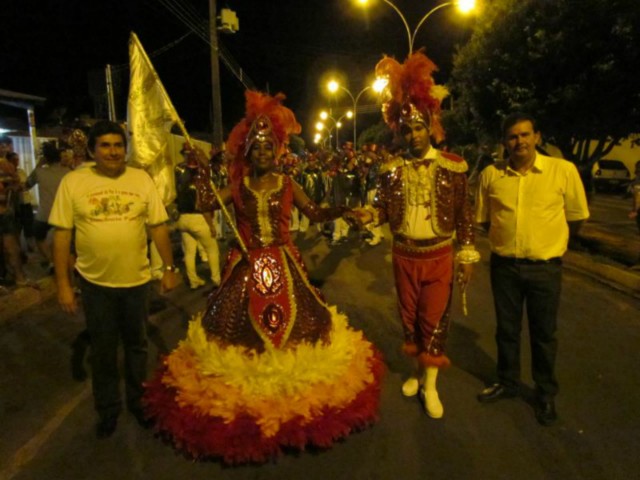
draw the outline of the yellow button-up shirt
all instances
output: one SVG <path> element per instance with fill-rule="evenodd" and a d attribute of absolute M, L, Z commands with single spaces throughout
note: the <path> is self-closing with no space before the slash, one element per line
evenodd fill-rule
<path fill-rule="evenodd" d="M 502 256 L 538 260 L 545 260 L 563 255 L 568 247 L 569 231 L 567 222 L 583 220 L 589 217 L 589 213 L 584 188 L 575 165 L 565 160 L 537 154 L 532 168 L 523 175 L 512 169 L 506 161 L 487 167 L 481 174 L 480 185 L 476 195 L 476 222 L 481 223 L 490 223 L 489 238 L 492 252 Z"/>

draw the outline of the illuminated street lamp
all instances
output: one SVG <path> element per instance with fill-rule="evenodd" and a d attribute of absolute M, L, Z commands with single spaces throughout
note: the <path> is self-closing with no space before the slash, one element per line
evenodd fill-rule
<path fill-rule="evenodd" d="M 412 33 L 405 17 L 396 5 L 389 0 L 382 0 L 387 4 L 394 9 L 401 19 L 405 27 L 408 38 L 409 46 L 409 55 L 411 55 L 413 51 L 413 47 L 417 33 L 420 28 L 430 15 L 439 10 L 447 6 L 455 5 L 461 13 L 466 14 L 472 11 L 475 7 L 475 0 L 457 0 L 445 2 L 433 8 L 423 16 Z M 366 6 L 369 2 L 369 0 L 357 0 L 360 5 Z"/>
<path fill-rule="evenodd" d="M 323 121 L 330 120 L 332 121 L 336 130 L 336 151 L 339 147 L 339 129 L 343 127 L 342 120 L 345 118 L 350 119 L 354 117 L 353 111 L 349 110 L 337 119 L 331 116 L 328 112 L 323 110 L 319 115 Z"/>
<path fill-rule="evenodd" d="M 330 140 L 329 141 L 329 146 L 331 149 L 331 143 L 333 135 L 332 134 L 332 127 L 331 129 L 326 126 L 322 121 L 318 121 L 315 125 L 315 128 L 317 132 L 315 138 L 316 139 L 315 143 L 319 143 L 322 138 L 322 132 L 325 131 L 327 135 L 326 139 Z"/>
<path fill-rule="evenodd" d="M 327 88 L 331 93 L 335 93 L 340 89 L 346 92 L 353 102 L 353 142 L 354 148 L 356 147 L 357 127 L 357 104 L 362 94 L 367 90 L 372 89 L 377 93 L 382 92 L 388 81 L 387 79 L 378 78 L 372 85 L 364 87 L 355 97 L 350 90 L 339 84 L 336 80 L 332 80 L 327 83 Z M 348 111 L 346 115 L 350 114 Z"/>

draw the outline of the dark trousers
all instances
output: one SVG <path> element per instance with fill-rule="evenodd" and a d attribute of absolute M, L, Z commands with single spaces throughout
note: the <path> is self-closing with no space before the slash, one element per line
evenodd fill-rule
<path fill-rule="evenodd" d="M 140 400 L 143 393 L 143 383 L 146 378 L 147 356 L 147 345 L 146 324 L 148 316 L 149 284 L 125 288 L 114 288 L 99 286 L 79 277 L 82 294 L 82 299 L 91 346 L 92 383 L 95 407 L 101 417 L 120 414 L 122 402 L 119 389 L 118 346 L 121 339 L 124 349 L 126 398 L 127 406 L 130 410 L 141 408 Z"/>
<path fill-rule="evenodd" d="M 557 394 L 558 386 L 555 374 L 555 361 L 557 349 L 556 330 L 561 284 L 562 265 L 559 259 L 548 263 L 523 263 L 493 254 L 491 258 L 491 279 L 497 322 L 496 339 L 498 350 L 497 372 L 500 383 L 510 387 L 517 387 L 520 381 L 520 340 L 523 312 L 525 304 L 529 326 L 530 344 L 532 358 L 532 376 L 537 388 L 538 395 L 544 399 L 551 399 Z"/>

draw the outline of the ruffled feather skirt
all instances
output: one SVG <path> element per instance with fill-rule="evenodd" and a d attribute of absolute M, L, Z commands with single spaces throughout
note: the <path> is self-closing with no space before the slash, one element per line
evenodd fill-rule
<path fill-rule="evenodd" d="M 380 354 L 361 332 L 351 329 L 345 317 L 330 306 L 331 326 L 328 341 L 298 344 L 290 348 L 270 349 L 260 352 L 245 347 L 224 344 L 208 337 L 199 316 L 190 322 L 187 336 L 171 354 L 167 356 L 151 381 L 147 383 L 144 399 L 147 415 L 155 421 L 156 431 L 189 457 L 198 459 L 219 458 L 230 464 L 268 461 L 289 450 L 303 450 L 308 447 L 326 448 L 353 432 L 366 428 L 377 419 L 383 363 Z"/>

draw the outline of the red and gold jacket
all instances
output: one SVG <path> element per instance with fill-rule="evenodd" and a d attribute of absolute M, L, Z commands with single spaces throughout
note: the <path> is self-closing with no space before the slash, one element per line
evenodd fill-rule
<path fill-rule="evenodd" d="M 468 166 L 464 159 L 456 155 L 446 152 L 436 151 L 435 159 L 417 160 L 413 162 L 425 162 L 425 166 L 435 161 L 435 171 L 430 180 L 431 195 L 432 225 L 434 231 L 440 241 L 451 239 L 455 234 L 458 244 L 464 247 L 473 246 L 474 238 L 471 207 L 468 200 L 467 181 L 466 173 Z M 380 174 L 377 194 L 373 206 L 374 222 L 379 225 L 388 222 L 395 240 L 402 238 L 401 229 L 405 221 L 405 210 L 407 203 L 405 196 L 405 166 L 411 161 L 399 157 L 388 164 L 383 166 Z"/>

